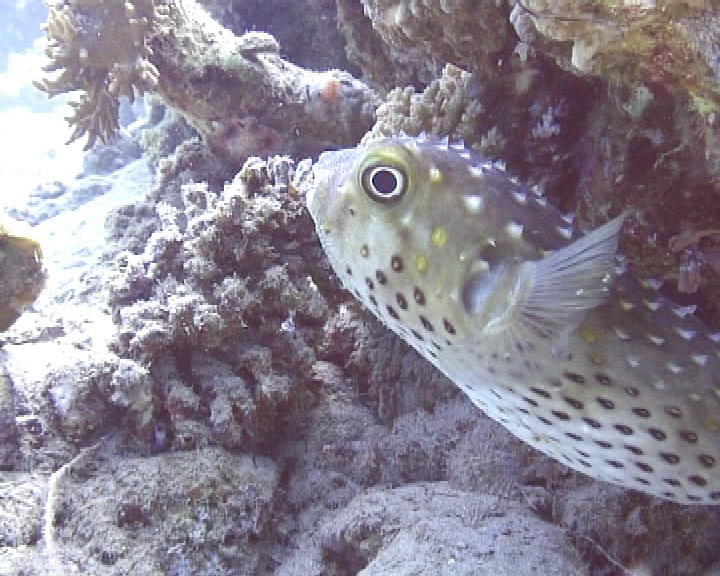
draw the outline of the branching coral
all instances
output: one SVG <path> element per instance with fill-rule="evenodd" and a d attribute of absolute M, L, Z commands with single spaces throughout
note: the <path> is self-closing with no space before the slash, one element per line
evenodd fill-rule
<path fill-rule="evenodd" d="M 45 78 L 35 83 L 36 87 L 51 96 L 67 92 L 80 91 L 79 99 L 71 104 L 75 112 L 67 119 L 74 128 L 70 141 L 87 136 L 86 150 L 98 140 L 105 142 L 113 136 L 118 128 L 118 98 L 123 96 L 133 101 L 136 92 L 141 94 L 156 87 L 159 79 L 158 69 L 148 60 L 152 53 L 148 43 L 150 35 L 164 23 L 161 11 L 152 0 L 135 0 L 124 2 L 104 2 L 100 0 L 55 0 L 49 4 L 48 18 L 45 28 L 48 39 L 46 54 L 51 61 L 43 69 L 47 72 L 60 72 L 55 78 Z"/>
<path fill-rule="evenodd" d="M 482 108 L 478 101 L 472 97 L 473 78 L 471 74 L 452 65 L 447 65 L 443 71 L 441 77 L 431 82 L 421 94 L 415 93 L 412 87 L 396 88 L 389 93 L 385 102 L 377 109 L 377 121 L 374 127 L 365 137 L 364 142 L 376 139 L 400 134 L 417 135 L 423 132 L 441 137 L 450 135 L 461 136 L 473 142 L 477 116 L 482 113 Z"/>

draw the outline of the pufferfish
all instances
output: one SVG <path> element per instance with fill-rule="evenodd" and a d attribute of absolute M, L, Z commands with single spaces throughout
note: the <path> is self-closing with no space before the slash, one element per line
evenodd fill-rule
<path fill-rule="evenodd" d="M 571 468 L 595 478 L 680 503 L 720 504 L 720 334 L 712 333 L 694 314 L 693 308 L 677 306 L 661 296 L 656 282 L 635 279 L 616 254 L 624 214 L 583 236 L 574 231 L 570 220 L 548 204 L 545 198 L 521 187 L 499 167 L 458 146 L 425 138 L 400 137 L 378 141 L 363 148 L 324 152 L 314 167 L 314 183 L 306 200 L 325 253 L 346 288 L 384 323 L 461 388 L 480 409 L 520 439 Z"/>

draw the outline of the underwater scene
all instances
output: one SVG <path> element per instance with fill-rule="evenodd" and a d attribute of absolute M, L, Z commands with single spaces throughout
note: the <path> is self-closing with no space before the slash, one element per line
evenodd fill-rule
<path fill-rule="evenodd" d="M 0 576 L 98 575 L 241 576 L 720 576 L 720 2 L 693 0 L 10 0 L 0 3 L 0 177 L 4 190 L 0 197 Z"/>

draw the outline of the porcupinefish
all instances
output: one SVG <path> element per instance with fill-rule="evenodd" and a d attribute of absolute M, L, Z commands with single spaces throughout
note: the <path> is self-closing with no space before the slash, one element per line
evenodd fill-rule
<path fill-rule="evenodd" d="M 720 504 L 720 335 L 711 333 L 689 307 L 676 306 L 661 296 L 654 281 L 640 281 L 618 264 L 617 249 L 623 214 L 583 236 L 574 231 L 569 219 L 547 204 L 545 198 L 523 189 L 499 167 L 447 141 L 403 137 L 378 141 L 365 147 L 323 153 L 314 167 L 314 183 L 306 200 L 328 260 L 344 284 L 370 311 L 459 386 L 480 409 L 528 444 L 576 470 L 596 478 L 681 503 Z"/>

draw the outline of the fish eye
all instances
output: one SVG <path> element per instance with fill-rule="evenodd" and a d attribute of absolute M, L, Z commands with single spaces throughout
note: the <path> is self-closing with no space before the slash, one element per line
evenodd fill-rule
<path fill-rule="evenodd" d="M 403 171 L 396 167 L 384 165 L 370 166 L 364 169 L 361 175 L 361 184 L 366 194 L 372 199 L 378 202 L 387 204 L 396 202 L 400 200 L 407 190 L 408 184 L 408 180 Z"/>

